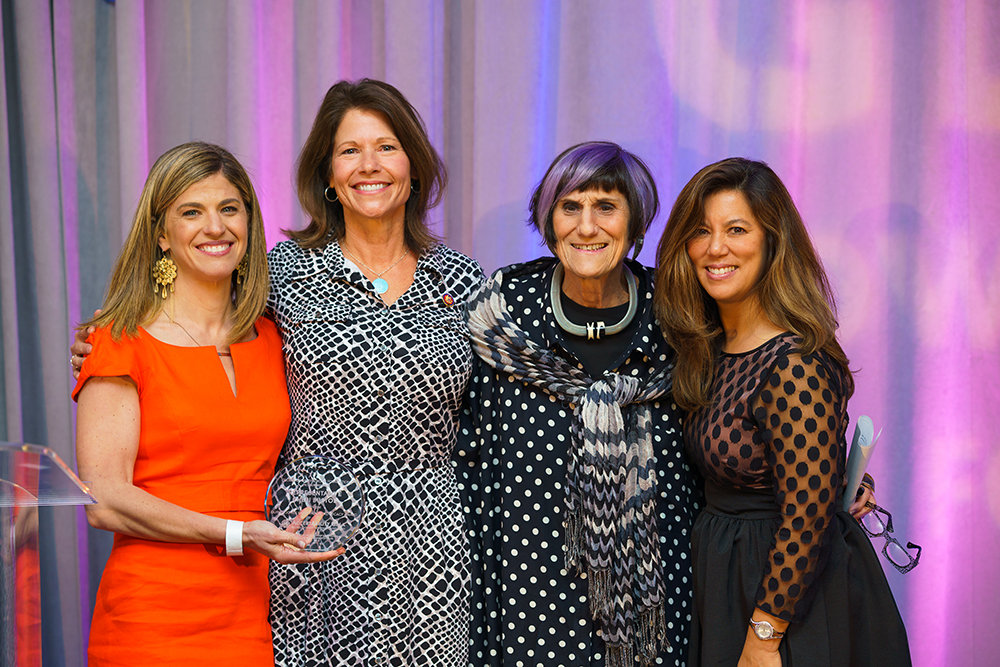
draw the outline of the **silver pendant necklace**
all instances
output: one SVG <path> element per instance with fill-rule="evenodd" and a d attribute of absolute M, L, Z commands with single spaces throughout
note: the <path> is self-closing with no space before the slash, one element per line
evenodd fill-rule
<path fill-rule="evenodd" d="M 343 252 L 347 253 L 352 259 L 375 276 L 372 283 L 376 293 L 381 295 L 388 291 L 389 285 L 387 281 L 380 276 L 388 272 L 407 256 L 408 252 L 407 248 L 402 255 L 392 264 L 381 272 L 377 272 L 373 269 L 365 264 L 345 247 L 342 243 L 340 246 Z"/>
<path fill-rule="evenodd" d="M 628 287 L 629 305 L 627 312 L 621 320 L 611 326 L 606 326 L 603 321 L 589 322 L 584 326 L 569 321 L 562 310 L 561 299 L 561 288 L 564 276 L 564 267 L 560 262 L 556 267 L 553 275 L 550 290 L 550 302 L 554 317 L 558 325 L 565 331 L 576 336 L 586 336 L 588 340 L 599 340 L 605 335 L 614 335 L 625 329 L 630 323 L 636 314 L 638 305 L 637 290 L 637 280 L 627 266 L 623 265 L 626 281 Z"/>

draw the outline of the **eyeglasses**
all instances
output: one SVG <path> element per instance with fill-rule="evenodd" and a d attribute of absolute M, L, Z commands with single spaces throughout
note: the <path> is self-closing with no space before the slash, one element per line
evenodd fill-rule
<path fill-rule="evenodd" d="M 922 550 L 920 546 L 909 541 L 905 547 L 891 535 L 893 530 L 891 513 L 871 502 L 867 502 L 865 506 L 873 510 L 861 519 L 861 524 L 866 533 L 872 537 L 883 537 L 886 541 L 881 551 L 891 565 L 904 575 L 918 565 Z M 909 551 L 916 549 L 915 555 Z"/>

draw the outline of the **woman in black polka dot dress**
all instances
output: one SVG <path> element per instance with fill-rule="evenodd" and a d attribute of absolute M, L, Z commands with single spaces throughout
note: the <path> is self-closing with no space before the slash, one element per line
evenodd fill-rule
<path fill-rule="evenodd" d="M 689 554 L 690 531 L 699 496 L 695 479 L 683 456 L 680 416 L 668 392 L 672 354 L 651 314 L 652 284 L 649 271 L 624 256 L 642 237 L 659 207 L 654 183 L 642 161 L 614 144 L 593 142 L 571 148 L 556 159 L 532 197 L 532 220 L 556 256 L 498 270 L 480 294 L 469 301 L 473 348 L 482 359 L 470 382 L 470 409 L 459 436 L 459 473 L 470 524 L 473 576 L 470 664 L 477 666 L 683 665 L 689 631 L 691 585 Z"/>
<path fill-rule="evenodd" d="M 731 158 L 704 168 L 684 187 L 672 211 L 658 250 L 657 314 L 679 356 L 673 379 L 676 402 L 692 412 L 684 429 L 688 452 L 706 479 L 706 507 L 695 524 L 693 536 L 694 612 L 690 665 L 894 666 L 911 664 L 905 629 L 873 547 L 855 519 L 840 509 L 845 460 L 846 406 L 854 387 L 848 361 L 835 336 L 836 323 L 828 283 L 797 210 L 777 176 L 764 163 Z"/>

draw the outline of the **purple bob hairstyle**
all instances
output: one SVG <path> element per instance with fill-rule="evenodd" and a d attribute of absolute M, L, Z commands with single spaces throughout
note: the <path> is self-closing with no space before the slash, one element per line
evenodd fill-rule
<path fill-rule="evenodd" d="M 659 209 L 659 200 L 655 183 L 650 171 L 641 159 L 614 143 L 603 141 L 591 141 L 578 144 L 567 149 L 554 160 L 533 193 L 530 202 L 530 223 L 539 231 L 551 251 L 556 244 L 553 226 L 553 212 L 558 202 L 570 193 L 591 191 L 618 192 L 626 199 L 629 209 L 629 243 L 633 244 L 645 234 Z"/>

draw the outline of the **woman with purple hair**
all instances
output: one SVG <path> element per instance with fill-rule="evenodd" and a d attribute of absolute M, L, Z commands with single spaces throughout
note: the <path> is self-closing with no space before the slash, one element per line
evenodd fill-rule
<path fill-rule="evenodd" d="M 459 437 L 458 461 L 472 544 L 473 588 L 470 662 L 474 665 L 614 666 L 685 664 L 690 615 L 690 530 L 700 499 L 694 475 L 683 455 L 680 415 L 670 397 L 673 357 L 652 314 L 652 273 L 625 254 L 638 248 L 660 205 L 652 175 L 640 159 L 611 142 L 587 142 L 570 148 L 557 157 L 531 197 L 531 221 L 555 256 L 499 269 L 468 305 L 472 346 L 480 359 L 469 383 L 469 409 Z"/>

